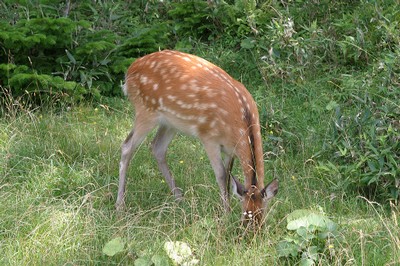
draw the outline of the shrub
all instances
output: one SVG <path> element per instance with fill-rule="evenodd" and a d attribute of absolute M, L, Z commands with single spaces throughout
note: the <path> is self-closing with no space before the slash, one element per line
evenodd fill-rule
<path fill-rule="evenodd" d="M 324 176 L 329 178 L 329 182 L 335 184 L 336 189 L 347 189 L 352 188 L 360 191 L 370 198 L 381 200 L 398 200 L 400 193 L 400 120 L 400 93 L 398 86 L 400 79 L 400 60 L 388 55 L 388 59 L 383 62 L 379 62 L 375 68 L 363 77 L 351 76 L 345 76 L 342 81 L 343 88 L 351 88 L 352 94 L 345 93 L 346 96 L 340 99 L 340 93 L 338 99 L 345 102 L 341 104 L 334 103 L 329 105 L 327 109 L 335 109 L 335 115 L 332 121 L 332 131 L 326 143 L 325 155 L 330 157 L 330 161 L 321 163 L 318 168 Z M 350 105 L 354 111 L 348 111 Z"/>

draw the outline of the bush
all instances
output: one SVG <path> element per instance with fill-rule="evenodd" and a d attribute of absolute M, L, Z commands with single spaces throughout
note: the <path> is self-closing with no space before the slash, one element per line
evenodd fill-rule
<path fill-rule="evenodd" d="M 400 107 L 400 92 L 398 88 L 400 80 L 400 62 L 398 57 L 389 56 L 388 60 L 378 63 L 377 67 L 363 77 L 345 76 L 342 81 L 342 87 L 351 89 L 352 93 L 341 99 L 339 94 L 337 99 L 345 102 L 341 104 L 332 101 L 327 109 L 335 109 L 335 115 L 332 122 L 332 133 L 329 137 L 326 146 L 325 154 L 330 157 L 330 161 L 321 163 L 319 169 L 323 175 L 329 178 L 329 182 L 335 183 L 336 188 L 341 189 L 355 188 L 363 193 L 367 197 L 380 200 L 391 200 L 398 201 L 400 193 Z M 353 110 L 348 112 L 349 106 Z"/>

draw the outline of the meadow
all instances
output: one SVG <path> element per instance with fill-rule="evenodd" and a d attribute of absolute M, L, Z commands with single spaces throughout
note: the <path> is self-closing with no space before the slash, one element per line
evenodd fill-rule
<path fill-rule="evenodd" d="M 319 144 L 315 136 L 319 132 L 326 132 L 327 121 L 322 119 L 322 115 L 311 112 L 300 112 L 296 102 L 282 101 L 281 105 L 304 118 L 294 117 L 288 118 L 296 129 L 294 148 L 266 158 L 266 179 L 280 178 L 280 190 L 267 212 L 263 229 L 255 235 L 239 225 L 240 207 L 237 199 L 232 199 L 233 213 L 225 214 L 220 203 L 219 190 L 207 158 L 199 142 L 185 136 L 179 136 L 173 140 L 168 155 L 169 164 L 179 184 L 184 190 L 184 202 L 175 202 L 150 152 L 148 139 L 134 156 L 128 176 L 127 210 L 119 215 L 113 207 L 116 198 L 120 145 L 131 127 L 133 111 L 126 99 L 114 99 L 105 104 L 80 105 L 61 112 L 46 111 L 38 112 L 27 112 L 12 119 L 2 118 L 0 129 L 1 174 L 0 193 L 1 236 L 0 241 L 1 265 L 146 265 L 153 258 L 159 258 L 162 263 L 171 263 L 164 249 L 165 242 L 182 241 L 191 247 L 194 257 L 200 261 L 200 265 L 295 265 L 298 260 L 278 259 L 277 244 L 292 233 L 287 230 L 287 215 L 297 209 L 307 209 L 322 213 L 337 224 L 338 232 L 334 244 L 329 240 L 320 240 L 321 251 L 315 261 L 316 265 L 397 265 L 400 261 L 399 218 L 398 205 L 388 209 L 386 205 L 371 201 L 362 196 L 353 197 L 331 189 L 329 184 L 316 173 L 313 153 Z M 113 257 L 104 254 L 103 249 L 108 242 L 117 238 L 122 238 L 123 246 Z M 305 127 L 303 121 L 315 121 Z M 240 177 L 240 171 L 236 166 L 234 170 Z M 305 250 L 302 256 L 308 256 Z"/>
<path fill-rule="evenodd" d="M 0 1 L 0 192 L 0 265 L 332 265 L 400 265 L 400 35 L 399 1 L 344 1 L 257 1 L 253 0 L 193 1 L 158 0 L 144 1 L 53 1 L 43 0 L 13 1 Z M 118 213 L 115 209 L 121 144 L 132 127 L 135 112 L 120 91 L 126 68 L 138 57 L 162 49 L 173 49 L 198 55 L 218 65 L 244 84 L 257 102 L 262 130 L 266 182 L 279 178 L 279 192 L 269 205 L 261 230 L 254 232 L 240 223 L 241 210 L 239 201 L 232 196 L 232 212 L 225 213 L 221 205 L 218 186 L 209 162 L 200 142 L 184 135 L 177 136 L 170 145 L 167 160 L 178 185 L 184 192 L 184 200 L 176 203 L 149 150 L 154 131 L 135 153 L 129 169 L 125 211 Z M 237 163 L 233 169 L 234 175 L 244 180 Z"/>

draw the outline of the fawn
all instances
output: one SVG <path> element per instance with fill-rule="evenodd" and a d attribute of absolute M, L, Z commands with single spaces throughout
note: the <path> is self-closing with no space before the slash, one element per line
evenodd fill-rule
<path fill-rule="evenodd" d="M 133 128 L 123 143 L 120 163 L 118 197 L 116 203 L 117 210 L 125 206 L 124 198 L 126 183 L 126 172 L 133 153 L 151 130 L 158 126 L 158 130 L 152 144 L 152 151 L 160 169 L 176 199 L 182 198 L 182 191 L 177 187 L 166 162 L 166 153 L 169 144 L 177 132 L 197 137 L 203 145 L 208 156 L 219 186 L 223 205 L 226 211 L 230 210 L 229 199 L 229 185 L 231 178 L 234 193 L 242 200 L 243 216 L 243 221 L 250 221 L 256 224 L 261 223 L 266 202 L 278 192 L 278 183 L 277 178 L 264 187 L 264 167 L 262 143 L 257 106 L 251 95 L 243 85 L 217 66 L 199 57 L 177 51 L 165 50 L 147 55 L 136 60 L 129 68 L 126 74 L 123 90 L 133 105 L 136 113 Z M 231 173 L 234 158 L 238 158 L 245 177 L 244 186 Z"/>

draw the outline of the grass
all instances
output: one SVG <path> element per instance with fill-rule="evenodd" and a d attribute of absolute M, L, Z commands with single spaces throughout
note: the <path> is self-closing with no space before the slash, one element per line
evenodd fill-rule
<path fill-rule="evenodd" d="M 271 180 L 274 176 L 280 178 L 280 191 L 268 210 L 266 224 L 258 234 L 246 233 L 239 223 L 240 208 L 237 200 L 232 200 L 233 212 L 225 215 L 220 204 L 218 187 L 207 158 L 198 141 L 181 135 L 173 140 L 168 155 L 169 164 L 179 184 L 185 191 L 185 201 L 178 203 L 174 201 L 149 150 L 149 139 L 145 142 L 135 155 L 129 172 L 127 192 L 128 209 L 120 216 L 114 211 L 114 203 L 116 198 L 120 145 L 131 127 L 133 113 L 126 100 L 114 100 L 111 104 L 94 107 L 85 105 L 75 107 L 67 111 L 57 113 L 52 110 L 0 119 L 0 265 L 133 265 L 137 259 L 157 255 L 166 256 L 163 246 L 166 241 L 182 241 L 189 244 L 201 265 L 291 265 L 297 261 L 278 259 L 276 244 L 289 234 L 286 228 L 286 215 L 297 209 L 313 209 L 322 211 L 339 225 L 341 236 L 337 246 L 333 247 L 330 253 L 320 254 L 319 265 L 396 265 L 400 264 L 399 211 L 394 205 L 389 212 L 386 207 L 361 197 L 347 197 L 345 192 L 331 191 L 329 183 L 320 178 L 315 168 L 316 162 L 313 156 L 320 148 L 324 136 L 329 128 L 329 119 L 321 119 L 332 115 L 324 109 L 330 98 L 329 94 L 309 88 L 300 95 L 288 86 L 279 94 L 256 99 L 259 103 L 268 105 L 268 100 L 287 95 L 280 100 L 272 101 L 270 107 L 275 110 L 266 114 L 270 121 L 280 121 L 267 128 L 285 140 L 276 144 L 282 148 L 265 144 L 267 148 L 275 148 L 273 155 L 266 156 L 266 179 Z M 123 252 L 111 257 L 106 256 L 102 250 L 106 243 L 117 237 L 122 237 L 126 243 Z M 233 171 L 241 173 L 237 167 Z"/>

